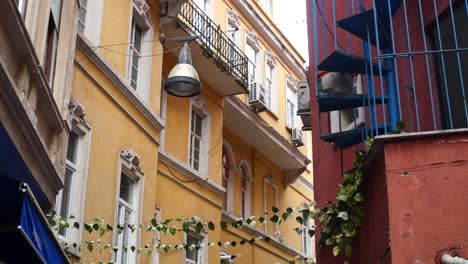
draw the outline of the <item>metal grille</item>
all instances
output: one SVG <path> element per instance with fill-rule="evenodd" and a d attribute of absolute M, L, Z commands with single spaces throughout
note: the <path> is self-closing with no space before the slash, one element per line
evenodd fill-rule
<path fill-rule="evenodd" d="M 417 132 L 468 127 L 468 36 L 467 32 L 468 12 L 468 0 L 312 0 L 312 13 L 313 51 L 311 64 L 316 76 L 323 72 L 340 72 L 363 76 L 363 96 L 346 95 L 325 95 L 318 89 L 320 81 L 318 77 L 314 80 L 320 109 L 319 120 L 327 119 L 329 124 L 333 122 L 342 123 L 338 120 L 332 120 L 330 113 L 324 106 L 335 111 L 344 111 L 351 108 L 356 116 L 358 107 L 365 107 L 364 125 L 359 128 L 357 123 L 353 131 L 342 133 L 331 133 L 330 129 L 322 126 L 328 122 L 321 122 L 320 134 L 324 140 L 337 143 L 343 148 L 359 143 L 366 137 L 389 133 L 396 129 L 398 122 L 403 121 L 407 124 L 407 132 Z M 345 136 L 356 138 L 351 140 Z"/>
<path fill-rule="evenodd" d="M 207 14 L 195 4 L 193 2 L 189 1 L 182 6 L 178 15 L 179 22 L 183 23 L 193 35 L 198 35 L 207 54 L 215 59 L 220 67 L 234 76 L 238 82 L 246 88 L 248 87 L 248 61 L 246 56 L 237 46 L 222 30 L 215 22 L 211 20 Z"/>

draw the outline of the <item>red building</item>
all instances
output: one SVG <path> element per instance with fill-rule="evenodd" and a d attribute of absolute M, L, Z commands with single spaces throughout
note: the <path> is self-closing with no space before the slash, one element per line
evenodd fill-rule
<path fill-rule="evenodd" d="M 459 263 L 468 256 L 468 47 L 468 0 L 313 0 L 307 2 L 310 64 L 308 77 L 310 101 L 300 99 L 299 113 L 307 126 L 303 128 L 313 130 L 313 153 L 315 198 L 319 207 L 328 201 L 336 200 L 338 185 L 343 182 L 343 174 L 353 169 L 354 152 L 364 147 L 364 138 L 371 137 L 376 138 L 366 160 L 366 172 L 361 190 L 365 195 L 363 223 L 353 243 L 353 253 L 348 263 Z M 319 247 L 320 234 L 316 234 L 317 264 L 343 263 L 343 257 L 334 257 L 329 247 Z M 402 120 L 406 125 L 405 133 L 392 135 Z"/>

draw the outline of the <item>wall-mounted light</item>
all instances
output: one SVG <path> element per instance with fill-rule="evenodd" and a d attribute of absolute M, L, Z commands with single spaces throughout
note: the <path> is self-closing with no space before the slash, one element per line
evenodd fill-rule
<path fill-rule="evenodd" d="M 197 72 L 192 65 L 192 60 L 190 51 L 188 43 L 198 38 L 198 36 L 192 36 L 188 37 L 175 38 L 171 40 L 179 42 L 184 42 L 180 54 L 179 52 L 178 62 L 170 72 L 164 86 L 164 90 L 168 93 L 174 96 L 181 97 L 191 97 L 200 94 L 201 90 L 201 83 Z"/>

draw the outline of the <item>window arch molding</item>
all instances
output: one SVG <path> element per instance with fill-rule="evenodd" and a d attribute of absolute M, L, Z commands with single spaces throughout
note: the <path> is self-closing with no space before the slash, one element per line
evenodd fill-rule
<path fill-rule="evenodd" d="M 250 165 L 248 161 L 244 159 L 242 159 L 239 163 L 238 167 L 240 172 L 241 182 L 241 213 L 242 217 L 246 218 L 250 216 L 251 198 L 251 183 L 253 180 L 253 176 L 252 171 Z M 243 183 L 242 185 L 244 179 L 245 183 L 245 190 L 243 185 Z"/>
<path fill-rule="evenodd" d="M 234 170 L 235 158 L 233 150 L 230 143 L 223 139 L 223 149 L 222 147 L 224 153 L 227 157 L 227 164 L 223 164 L 222 171 L 223 169 L 222 178 L 223 176 L 222 182 L 226 181 L 226 184 L 223 184 L 226 190 L 225 198 L 226 200 L 226 204 L 223 203 L 223 208 L 225 204 L 224 211 L 231 213 L 233 210 L 233 202 L 234 180 Z"/>

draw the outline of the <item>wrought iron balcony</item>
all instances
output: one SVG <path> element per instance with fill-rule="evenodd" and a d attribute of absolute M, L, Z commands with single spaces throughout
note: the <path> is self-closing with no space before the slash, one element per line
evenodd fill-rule
<path fill-rule="evenodd" d="M 248 84 L 248 62 L 247 57 L 242 51 L 204 11 L 191 1 L 189 1 L 182 5 L 172 28 L 166 28 L 166 38 L 179 37 L 185 35 L 198 35 L 199 39 L 190 43 L 194 65 L 202 78 L 221 94 L 225 96 L 247 92 Z M 177 47 L 169 40 L 168 48 L 177 52 Z M 226 78 L 225 72 L 234 78 Z"/>

